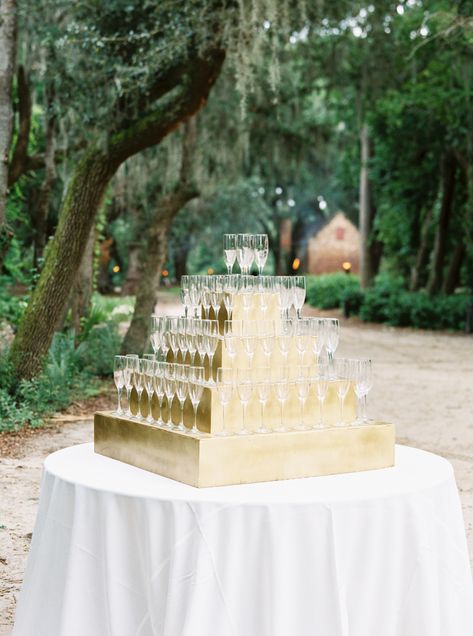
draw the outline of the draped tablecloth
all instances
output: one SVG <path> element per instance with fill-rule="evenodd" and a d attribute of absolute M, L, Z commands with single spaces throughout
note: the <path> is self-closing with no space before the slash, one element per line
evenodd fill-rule
<path fill-rule="evenodd" d="M 45 462 L 39 510 L 13 633 L 17 636 L 452 636 L 473 636 L 473 589 L 461 509 L 451 464 L 435 455 L 408 447 L 396 447 L 396 468 L 343 475 L 207 489 L 197 489 L 95 454 L 90 443 L 52 453 Z"/>

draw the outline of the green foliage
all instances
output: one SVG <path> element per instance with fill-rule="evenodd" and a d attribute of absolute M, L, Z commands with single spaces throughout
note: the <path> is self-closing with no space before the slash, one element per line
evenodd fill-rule
<path fill-rule="evenodd" d="M 359 280 L 357 276 L 351 275 L 347 275 L 344 273 L 334 273 L 309 277 L 307 281 L 307 302 L 312 306 L 324 309 L 338 308 L 343 301 L 344 295 L 350 290 L 359 290 Z"/>
<path fill-rule="evenodd" d="M 442 295 L 430 296 L 423 292 L 409 292 L 404 289 L 402 278 L 383 274 L 377 277 L 374 287 L 366 291 L 360 290 L 358 278 L 337 273 L 308 278 L 307 303 L 322 309 L 341 308 L 348 302 L 351 315 L 359 315 L 360 319 L 367 322 L 384 323 L 394 326 L 403 327 L 410 326 L 422 329 L 464 330 L 467 307 L 472 301 L 472 297 L 465 293 L 448 296 Z M 345 282 L 348 277 L 351 281 Z"/>
<path fill-rule="evenodd" d="M 7 349 L 0 351 L 0 430 L 17 430 L 27 425 L 33 427 L 40 426 L 45 417 L 66 407 L 76 398 L 85 398 L 98 393 L 102 385 L 99 378 L 113 375 L 113 359 L 120 349 L 121 340 L 118 330 L 118 323 L 122 320 L 128 318 L 132 307 L 133 300 L 128 298 L 105 298 L 95 295 L 91 311 L 84 323 L 79 345 L 76 345 L 73 331 L 58 332 L 54 336 L 43 371 L 38 377 L 32 380 L 16 383 L 8 360 Z"/>

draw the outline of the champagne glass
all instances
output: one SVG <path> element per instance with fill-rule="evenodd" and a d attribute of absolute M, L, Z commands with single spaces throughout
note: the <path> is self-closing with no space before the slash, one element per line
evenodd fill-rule
<path fill-rule="evenodd" d="M 176 389 L 175 385 L 175 381 L 170 373 L 166 373 L 164 377 L 164 390 L 165 394 L 168 404 L 169 414 L 167 422 L 163 424 L 169 428 L 173 428 L 174 425 L 172 419 L 172 405 Z"/>
<path fill-rule="evenodd" d="M 344 416 L 344 405 L 346 396 L 350 386 L 351 374 L 350 361 L 345 359 L 337 359 L 335 362 L 335 370 L 337 382 L 337 393 L 340 404 L 340 417 L 338 425 L 343 426 L 345 425 Z"/>
<path fill-rule="evenodd" d="M 324 422 L 324 403 L 327 395 L 328 389 L 328 365 L 319 363 L 318 368 L 318 376 L 315 383 L 316 387 L 316 393 L 319 404 L 319 421 L 318 428 L 322 428 L 326 426 Z"/>
<path fill-rule="evenodd" d="M 157 368 L 155 365 L 154 386 L 154 390 L 157 396 L 159 404 L 160 414 L 159 412 L 158 424 L 165 425 L 162 417 L 162 409 L 163 401 L 165 393 L 164 388 L 164 376 L 156 373 Z M 154 365 L 159 364 L 158 362 Z"/>
<path fill-rule="evenodd" d="M 274 388 L 276 397 L 280 404 L 280 426 L 274 430 L 279 432 L 283 432 L 286 430 L 283 424 L 283 415 L 284 405 L 288 398 L 290 385 L 293 383 L 285 381 L 280 381 L 280 380 L 274 383 Z"/>
<path fill-rule="evenodd" d="M 338 346 L 339 340 L 339 323 L 338 319 L 324 319 L 325 343 L 325 347 L 328 355 L 330 371 L 333 376 L 333 357 L 335 353 Z"/>
<path fill-rule="evenodd" d="M 222 296 L 222 289 L 217 276 L 216 276 L 211 280 L 210 287 L 210 298 L 211 306 L 214 312 L 214 317 L 218 324 L 218 320 Z"/>
<path fill-rule="evenodd" d="M 217 369 L 216 389 L 222 408 L 222 428 L 220 435 L 228 437 L 229 433 L 225 428 L 225 409 L 229 402 L 232 396 L 234 385 L 232 370 L 231 368 L 221 368 Z"/>
<path fill-rule="evenodd" d="M 259 402 L 261 406 L 261 422 L 259 427 L 256 432 L 259 433 L 265 433 L 270 431 L 265 424 L 265 411 L 266 405 L 269 400 L 271 390 L 271 386 L 270 382 L 266 381 L 262 381 L 257 383 L 256 384 L 256 388 Z M 269 373 L 265 376 L 269 378 Z"/>
<path fill-rule="evenodd" d="M 242 435 L 247 434 L 246 425 L 246 410 L 249 403 L 251 399 L 253 389 L 253 385 L 248 375 L 247 370 L 238 369 L 238 379 L 236 387 L 239 398 L 243 408 L 243 417 L 240 429 L 238 434 Z"/>
<path fill-rule="evenodd" d="M 195 275 L 190 282 L 189 290 L 189 294 L 190 302 L 193 308 L 194 317 L 198 318 L 198 311 L 201 300 L 202 288 L 200 281 Z"/>
<path fill-rule="evenodd" d="M 184 407 L 188 392 L 188 383 L 186 379 L 181 376 L 175 381 L 176 393 L 179 402 L 181 413 L 180 421 L 177 427 L 177 430 L 182 431 L 186 431 L 184 424 Z"/>
<path fill-rule="evenodd" d="M 292 303 L 296 311 L 297 318 L 301 320 L 301 314 L 302 308 L 304 304 L 306 295 L 306 280 L 304 276 L 296 276 L 291 280 L 293 280 L 292 287 Z"/>
<path fill-rule="evenodd" d="M 312 351 L 314 355 L 316 362 L 318 362 L 320 358 L 321 353 L 325 343 L 324 332 L 324 326 L 323 319 L 315 318 L 308 318 L 309 326 L 310 340 Z"/>
<path fill-rule="evenodd" d="M 155 361 L 144 357 L 143 362 L 143 379 L 148 399 L 148 414 L 146 420 L 147 423 L 151 424 L 155 423 L 152 414 L 152 399 L 154 392 L 154 367 Z"/>
<path fill-rule="evenodd" d="M 227 267 L 228 273 L 230 276 L 232 273 L 232 269 L 236 259 L 237 255 L 237 234 L 224 234 L 223 238 L 224 260 Z"/>
<path fill-rule="evenodd" d="M 372 371 L 372 364 L 371 360 L 357 360 L 355 363 L 355 395 L 356 393 L 358 403 L 359 419 L 362 423 L 368 423 L 366 400 L 367 402 L 367 395 L 371 389 L 373 384 Z"/>
<path fill-rule="evenodd" d="M 251 368 L 255 352 L 257 340 L 254 336 L 250 335 L 244 335 L 239 338 L 241 343 L 248 360 L 248 368 Z"/>
<path fill-rule="evenodd" d="M 115 413 L 118 415 L 123 415 L 124 412 L 121 406 L 121 395 L 125 382 L 126 357 L 119 355 L 114 357 L 114 381 L 117 391 L 118 396 L 118 400 L 117 409 Z"/>
<path fill-rule="evenodd" d="M 133 377 L 136 367 L 138 363 L 138 355 L 134 354 L 126 354 L 126 365 L 124 371 L 124 381 L 127 397 L 127 409 L 126 413 L 127 417 L 132 418 L 133 416 L 131 409 L 131 393 L 133 386 Z"/>
<path fill-rule="evenodd" d="M 141 358 L 139 358 L 135 367 L 135 370 L 133 374 L 133 385 L 136 391 L 138 396 L 137 405 L 137 412 L 135 418 L 142 421 L 145 420 L 141 412 L 141 399 L 142 393 L 144 389 L 144 372 L 146 360 Z"/>
<path fill-rule="evenodd" d="M 240 268 L 241 274 L 249 274 L 254 258 L 254 237 L 250 234 L 237 234 L 237 260 Z"/>
<path fill-rule="evenodd" d="M 191 401 L 194 413 L 194 420 L 192 428 L 189 432 L 200 437 L 201 433 L 197 427 L 197 417 L 198 407 L 202 397 L 204 388 L 203 373 L 203 368 L 201 368 L 202 372 L 202 379 L 199 380 L 195 377 L 189 380 L 188 387 L 189 396 Z"/>
<path fill-rule="evenodd" d="M 185 315 L 187 318 L 189 313 L 189 309 L 191 306 L 191 302 L 189 290 L 190 286 L 190 277 L 187 275 L 182 275 L 180 283 L 180 293 L 181 301 L 184 306 Z"/>
<path fill-rule="evenodd" d="M 309 378 L 301 375 L 297 379 L 296 384 L 299 401 L 301 405 L 301 420 L 300 424 L 296 427 L 300 430 L 305 430 L 308 428 L 305 424 L 305 420 L 304 416 L 305 412 L 305 405 L 309 395 L 310 387 L 310 382 Z"/>
<path fill-rule="evenodd" d="M 306 320 L 295 320 L 295 340 L 296 348 L 299 354 L 300 358 L 300 364 L 303 365 L 304 357 L 308 347 L 309 331 L 309 326 Z"/>
<path fill-rule="evenodd" d="M 269 247 L 268 242 L 268 234 L 256 234 L 254 237 L 254 256 L 256 264 L 258 268 L 259 276 L 262 276 L 263 272 L 268 256 Z"/>

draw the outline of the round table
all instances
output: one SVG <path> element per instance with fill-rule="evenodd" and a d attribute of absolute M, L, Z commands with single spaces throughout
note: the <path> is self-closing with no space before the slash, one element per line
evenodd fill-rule
<path fill-rule="evenodd" d="M 13 632 L 16 636 L 406 636 L 471 636 L 473 632 L 473 589 L 461 509 L 451 465 L 441 457 L 408 447 L 397 446 L 395 468 L 352 474 L 217 488 L 197 489 L 96 454 L 91 443 L 58 451 L 46 458 L 38 515 Z"/>

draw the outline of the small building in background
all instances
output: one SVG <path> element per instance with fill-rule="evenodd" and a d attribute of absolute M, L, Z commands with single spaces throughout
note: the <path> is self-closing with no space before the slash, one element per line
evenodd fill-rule
<path fill-rule="evenodd" d="M 307 244 L 306 264 L 307 274 L 319 274 L 343 271 L 342 263 L 351 263 L 351 272 L 359 273 L 360 234 L 358 229 L 342 212 L 338 212 L 310 238 Z"/>

